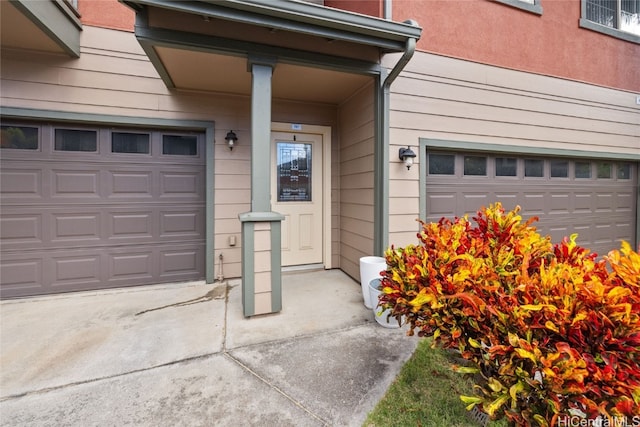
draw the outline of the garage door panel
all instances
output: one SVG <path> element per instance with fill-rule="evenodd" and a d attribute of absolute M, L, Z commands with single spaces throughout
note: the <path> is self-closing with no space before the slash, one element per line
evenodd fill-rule
<path fill-rule="evenodd" d="M 592 197 L 591 193 L 584 192 L 574 192 L 574 212 L 578 213 L 583 212 L 591 212 L 593 208 L 592 205 Z"/>
<path fill-rule="evenodd" d="M 112 282 L 115 281 L 131 281 L 132 279 L 148 281 L 153 280 L 153 275 L 154 267 L 153 262 L 154 258 L 153 249 L 121 253 L 110 253 L 108 264 L 108 280 Z"/>
<path fill-rule="evenodd" d="M 110 240 L 148 240 L 154 237 L 153 232 L 157 220 L 152 210 L 146 211 L 110 212 L 107 213 L 109 219 L 107 221 L 107 235 Z"/>
<path fill-rule="evenodd" d="M 451 217 L 455 215 L 456 209 L 457 200 L 456 193 L 439 193 L 435 191 L 427 195 L 427 204 L 430 208 L 429 211 L 432 215 L 441 216 Z"/>
<path fill-rule="evenodd" d="M 191 198 L 196 199 L 201 198 L 202 190 L 203 177 L 201 173 L 189 172 L 160 172 L 160 198 L 174 197 L 178 197 L 181 199 Z"/>
<path fill-rule="evenodd" d="M 2 214 L 0 217 L 0 237 L 3 245 L 17 244 L 21 243 L 31 245 L 38 244 L 42 244 L 42 215 L 38 214 Z"/>
<path fill-rule="evenodd" d="M 489 205 L 490 195 L 481 193 L 473 193 L 471 194 L 467 193 L 463 193 L 461 200 L 462 204 L 462 209 L 461 214 L 467 214 L 472 215 L 476 213 L 478 209 L 478 205 L 479 206 Z M 458 209 L 459 213 L 461 211 Z"/>
<path fill-rule="evenodd" d="M 13 199 L 35 199 L 37 200 L 42 198 L 42 171 L 37 170 L 14 169 L 7 167 L 0 168 L 0 193 L 3 202 L 7 202 Z"/>
<path fill-rule="evenodd" d="M 613 194 L 609 193 L 596 193 L 595 196 L 596 208 L 596 212 L 600 212 L 604 213 L 607 212 L 611 212 L 614 205 L 614 199 Z"/>
<path fill-rule="evenodd" d="M 201 232 L 200 227 L 202 220 L 203 212 L 199 209 L 193 209 L 195 210 L 181 211 L 176 211 L 162 212 L 160 219 L 160 229 L 161 237 L 194 236 L 198 236 Z"/>
<path fill-rule="evenodd" d="M 167 249 L 160 250 L 160 278 L 173 278 L 185 275 L 192 275 L 199 271 L 199 266 L 203 264 L 204 260 L 203 252 L 202 248 L 196 247 L 183 247 L 185 248 Z"/>
<path fill-rule="evenodd" d="M 494 198 L 495 201 L 500 200 L 505 208 L 506 209 L 512 209 L 519 205 L 519 201 L 520 195 L 515 193 L 496 192 Z"/>
<path fill-rule="evenodd" d="M 596 223 L 594 227 L 592 227 L 591 240 L 595 243 L 605 243 L 613 241 L 614 232 L 614 228 L 613 224 L 601 222 L 600 223 Z"/>
<path fill-rule="evenodd" d="M 625 192 L 619 191 L 616 196 L 616 211 L 623 212 L 629 212 L 633 211 L 634 207 L 635 199 L 634 195 L 631 191 Z"/>
<path fill-rule="evenodd" d="M 100 255 L 96 253 L 92 254 L 88 254 L 83 252 L 76 255 L 56 256 L 52 257 L 53 268 L 52 272 L 54 273 L 52 286 L 68 286 L 75 282 L 99 284 L 101 277 L 102 265 Z"/>
<path fill-rule="evenodd" d="M 84 212 L 82 213 L 53 213 L 50 215 L 51 221 L 50 229 L 52 232 L 52 243 L 63 241 L 73 240 L 77 244 L 80 242 L 89 243 L 86 241 L 99 241 L 101 238 L 100 228 L 101 230 L 101 216 L 99 212 Z"/>
<path fill-rule="evenodd" d="M 567 192 L 560 193 L 552 192 L 549 198 L 549 209 L 552 214 L 565 214 L 569 213 L 570 203 L 571 199 L 571 195 Z"/>
<path fill-rule="evenodd" d="M 4 296 L 4 292 L 20 291 L 26 289 L 33 292 L 41 291 L 43 287 L 42 273 L 43 269 L 43 259 L 39 257 L 28 258 L 23 255 L 4 256 L 0 262 L 0 277 L 2 277 L 3 285 L 1 289 L 3 294 L 0 296 Z"/>
<path fill-rule="evenodd" d="M 57 170 L 51 171 L 53 184 L 51 197 L 72 197 L 76 198 L 81 197 L 85 199 L 90 198 L 96 199 L 100 198 L 99 189 L 99 171 L 79 171 Z"/>
<path fill-rule="evenodd" d="M 635 228 L 632 223 L 624 222 L 620 222 L 615 224 L 614 232 L 615 231 L 614 235 L 616 240 L 623 240 L 630 243 L 633 241 L 633 235 Z M 618 248 L 620 245 L 615 245 L 614 247 Z"/>
<path fill-rule="evenodd" d="M 152 184 L 153 180 L 151 171 L 135 172 L 137 171 L 124 171 L 120 172 L 116 171 L 109 171 L 109 179 L 111 186 L 109 190 L 109 197 L 114 198 L 122 197 L 127 198 L 135 197 L 136 198 L 153 198 L 153 188 Z"/>

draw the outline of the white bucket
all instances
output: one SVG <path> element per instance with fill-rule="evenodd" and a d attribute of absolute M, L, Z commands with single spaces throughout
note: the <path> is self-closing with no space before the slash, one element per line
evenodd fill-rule
<path fill-rule="evenodd" d="M 380 278 L 380 272 L 384 271 L 387 267 L 385 258 L 374 256 L 368 256 L 360 258 L 360 278 L 364 304 L 368 308 L 373 308 L 372 302 L 370 298 L 369 285 L 372 279 Z"/>
<path fill-rule="evenodd" d="M 396 318 L 394 317 L 388 317 L 392 310 L 388 309 L 383 311 L 377 307 L 379 295 L 382 293 L 379 288 L 381 281 L 380 279 L 375 279 L 370 282 L 369 286 L 370 298 L 372 302 L 373 307 L 372 308 L 376 322 L 382 326 L 386 328 L 399 328 L 400 326 Z"/>

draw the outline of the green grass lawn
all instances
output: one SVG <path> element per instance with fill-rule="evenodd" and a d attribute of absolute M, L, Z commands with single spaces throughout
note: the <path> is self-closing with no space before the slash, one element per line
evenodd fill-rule
<path fill-rule="evenodd" d="M 368 416 L 364 424 L 365 427 L 401 427 L 410 426 L 433 427 L 478 427 L 480 424 L 472 420 L 459 396 L 463 394 L 472 395 L 473 385 L 471 379 L 453 371 L 450 367 L 450 362 L 445 351 L 430 348 L 431 341 L 423 338 L 410 360 L 405 364 L 400 373 L 383 398 Z M 488 423 L 490 427 L 507 426 L 506 421 Z"/>

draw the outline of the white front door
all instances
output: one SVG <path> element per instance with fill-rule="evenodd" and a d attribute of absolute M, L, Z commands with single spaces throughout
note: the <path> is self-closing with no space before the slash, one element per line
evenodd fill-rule
<path fill-rule="evenodd" d="M 272 132 L 272 161 L 271 198 L 272 210 L 285 216 L 282 226 L 282 266 L 288 266 L 311 264 L 323 263 L 323 191 L 322 135 L 281 132 Z"/>

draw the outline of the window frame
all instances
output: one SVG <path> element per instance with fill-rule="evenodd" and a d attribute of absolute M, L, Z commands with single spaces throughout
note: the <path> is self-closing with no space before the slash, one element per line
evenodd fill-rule
<path fill-rule="evenodd" d="M 623 31 L 618 28 L 609 27 L 587 19 L 587 0 L 581 0 L 581 17 L 579 21 L 579 26 L 582 28 L 598 32 L 620 39 L 640 44 L 640 36 L 635 34 Z M 621 5 L 621 0 L 617 0 L 616 5 L 617 3 L 618 16 Z"/>
<path fill-rule="evenodd" d="M 495 2 L 500 3 L 529 12 L 534 14 L 541 15 L 543 14 L 543 9 L 541 5 L 541 0 L 533 0 L 533 4 L 522 0 L 494 0 Z"/>

